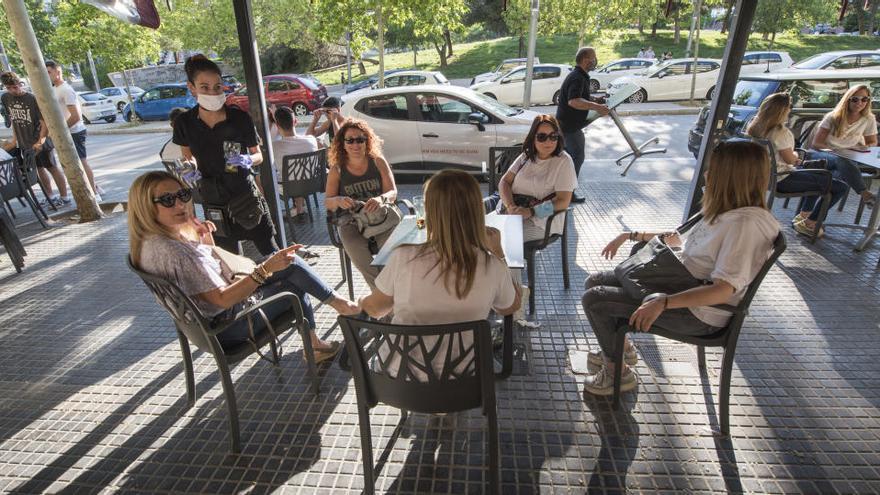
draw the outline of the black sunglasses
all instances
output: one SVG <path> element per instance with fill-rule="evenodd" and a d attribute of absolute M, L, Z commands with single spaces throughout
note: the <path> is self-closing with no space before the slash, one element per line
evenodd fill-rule
<path fill-rule="evenodd" d="M 159 204 L 166 208 L 170 208 L 174 207 L 176 202 L 178 199 L 183 203 L 187 203 L 191 201 L 193 194 L 193 190 L 189 188 L 183 188 L 174 193 L 166 193 L 152 200 L 154 204 Z"/>
<path fill-rule="evenodd" d="M 559 140 L 559 134 L 555 133 L 537 133 L 535 137 L 538 142 L 545 142 L 549 139 L 550 141 L 555 142 Z"/>
<path fill-rule="evenodd" d="M 363 137 L 359 137 L 355 138 L 348 138 L 344 139 L 345 144 L 364 144 L 367 140 L 367 138 Z"/>
<path fill-rule="evenodd" d="M 867 96 L 852 96 L 849 98 L 849 102 L 854 103 L 858 103 L 860 102 L 865 103 L 871 101 L 871 98 Z"/>

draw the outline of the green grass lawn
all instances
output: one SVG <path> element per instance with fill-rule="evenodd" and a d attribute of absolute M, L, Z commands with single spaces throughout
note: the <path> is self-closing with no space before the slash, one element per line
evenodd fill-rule
<path fill-rule="evenodd" d="M 680 44 L 674 44 L 672 30 L 658 31 L 656 38 L 651 38 L 648 33 L 641 35 L 635 30 L 619 30 L 603 33 L 586 41 L 596 48 L 600 64 L 623 57 L 634 57 L 642 46 L 651 45 L 658 56 L 665 51 L 672 51 L 674 57 L 683 56 L 686 46 L 687 31 L 683 31 Z M 454 55 L 449 61 L 448 68 L 441 70 L 447 78 L 470 78 L 477 74 L 491 70 L 503 59 L 517 56 L 518 39 L 509 37 L 479 42 L 455 44 L 453 48 Z M 800 35 L 792 33 L 777 35 L 773 50 L 788 51 L 795 61 L 826 51 L 853 49 L 876 49 L 880 44 L 877 37 L 861 36 Z M 539 37 L 536 46 L 536 54 L 543 63 L 574 63 L 574 55 L 577 49 L 577 39 L 574 35 Z M 715 31 L 702 31 L 699 51 L 701 57 L 722 58 L 727 36 Z M 413 53 L 408 52 L 385 55 L 386 70 L 400 68 L 413 68 Z M 434 49 L 418 51 L 418 70 L 439 70 L 439 57 Z M 325 83 L 335 84 L 339 82 L 340 69 L 329 71 L 315 71 L 316 75 Z M 769 42 L 761 39 L 761 34 L 753 34 L 749 41 L 748 50 L 763 50 L 768 48 Z M 379 66 L 365 63 L 368 74 L 364 76 L 355 76 L 357 69 L 353 67 L 353 78 L 356 82 L 376 73 Z"/>

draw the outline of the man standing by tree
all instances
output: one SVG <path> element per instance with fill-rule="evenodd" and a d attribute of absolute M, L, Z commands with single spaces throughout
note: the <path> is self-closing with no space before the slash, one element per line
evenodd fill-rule
<path fill-rule="evenodd" d="M 93 191 L 98 202 L 102 201 L 101 195 L 102 190 L 96 187 L 94 176 L 93 172 L 86 160 L 87 156 L 85 143 L 87 132 L 85 125 L 82 119 L 82 110 L 76 93 L 70 85 L 63 80 L 61 67 L 55 62 L 51 60 L 46 60 L 45 64 L 51 81 L 54 87 L 56 99 L 61 107 L 62 111 L 66 118 L 66 122 L 72 137 L 76 150 Z"/>
<path fill-rule="evenodd" d="M 2 97 L 2 105 L 7 109 L 10 122 L 13 128 L 13 144 L 18 147 L 22 154 L 28 150 L 33 150 L 36 154 L 36 163 L 39 179 L 47 196 L 46 201 L 55 207 L 70 204 L 71 200 L 69 196 L 65 179 L 60 169 L 55 164 L 52 158 L 52 149 L 51 140 L 48 140 L 48 128 L 43 118 L 34 95 L 24 91 L 21 81 L 14 72 L 6 72 L 0 75 L 0 80 L 7 91 Z M 53 178 L 61 196 L 53 195 L 52 180 Z"/>
<path fill-rule="evenodd" d="M 589 71 L 595 68 L 597 64 L 597 57 L 594 49 L 590 47 L 584 47 L 579 49 L 576 55 L 576 65 L 562 83 L 556 117 L 559 121 L 564 136 L 565 150 L 571 157 L 574 163 L 576 175 L 578 174 L 584 160 L 585 150 L 585 141 L 583 129 L 587 124 L 587 118 L 590 110 L 594 110 L 603 116 L 608 114 L 608 107 L 591 97 Z M 583 203 L 585 198 L 573 194 L 571 201 L 575 203 Z"/>

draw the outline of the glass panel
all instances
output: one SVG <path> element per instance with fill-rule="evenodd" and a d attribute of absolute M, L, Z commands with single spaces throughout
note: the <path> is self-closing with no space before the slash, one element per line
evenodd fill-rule
<path fill-rule="evenodd" d="M 375 118 L 397 120 L 408 120 L 406 97 L 402 95 L 384 95 L 367 99 L 363 104 L 363 112 Z"/>
<path fill-rule="evenodd" d="M 772 92 L 778 83 L 774 81 L 760 81 L 740 80 L 737 84 L 732 101 L 733 105 L 753 107 L 758 107 L 763 99 Z"/>
<path fill-rule="evenodd" d="M 431 122 L 460 123 L 467 123 L 467 116 L 475 111 L 471 105 L 446 95 L 430 94 L 420 94 L 416 96 L 419 112 L 423 120 Z"/>
<path fill-rule="evenodd" d="M 845 56 L 847 57 L 842 57 L 832 62 L 828 68 L 835 69 L 853 69 L 858 68 L 858 56 Z"/>
<path fill-rule="evenodd" d="M 875 54 L 877 55 L 871 54 L 873 55 L 862 55 L 860 59 L 860 67 L 864 68 L 867 67 L 871 67 L 875 68 L 880 67 L 880 54 Z"/>
<path fill-rule="evenodd" d="M 824 81 L 796 81 L 790 92 L 794 100 L 796 108 L 833 108 L 841 98 L 847 89 L 847 85 L 846 81 L 836 80 L 828 80 Z"/>

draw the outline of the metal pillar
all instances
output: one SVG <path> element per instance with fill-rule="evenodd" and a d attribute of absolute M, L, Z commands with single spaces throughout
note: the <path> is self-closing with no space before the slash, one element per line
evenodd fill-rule
<path fill-rule="evenodd" d="M 540 0 L 532 0 L 530 12 L 530 26 L 527 53 L 527 60 L 523 99 L 522 107 L 526 109 L 530 107 L 530 101 L 533 75 L 535 51 L 536 39 L 536 34 Z"/>
<path fill-rule="evenodd" d="M 346 83 L 343 88 L 351 84 L 351 44 L 352 34 L 350 30 L 346 34 L 346 39 L 347 43 L 346 48 L 346 64 L 347 68 Z"/>
<path fill-rule="evenodd" d="M 385 32 L 382 8 L 382 3 L 378 1 L 375 13 L 376 17 L 378 37 L 378 56 L 379 64 L 377 84 L 379 88 L 385 88 L 384 65 L 384 30 Z"/>
<path fill-rule="evenodd" d="M 260 176 L 264 194 L 268 204 L 271 216 L 276 228 L 276 239 L 279 246 L 286 246 L 285 227 L 278 200 L 277 183 L 273 161 L 273 154 L 272 143 L 268 132 L 269 124 L 266 113 L 267 107 L 263 85 L 258 51 L 255 37 L 252 8 L 250 0 L 232 0 L 242 60 L 247 87 L 251 88 L 248 92 L 250 113 L 262 142 L 263 159 Z"/>
<path fill-rule="evenodd" d="M 687 219 L 701 209 L 700 204 L 704 182 L 704 174 L 708 167 L 709 151 L 716 142 L 725 126 L 739 74 L 741 61 L 746 50 L 750 28 L 753 20 L 758 0 L 737 0 L 733 8 L 733 16 L 719 76 L 716 84 L 715 95 L 711 103 L 697 161 L 698 165 L 695 170 L 683 218 Z"/>

